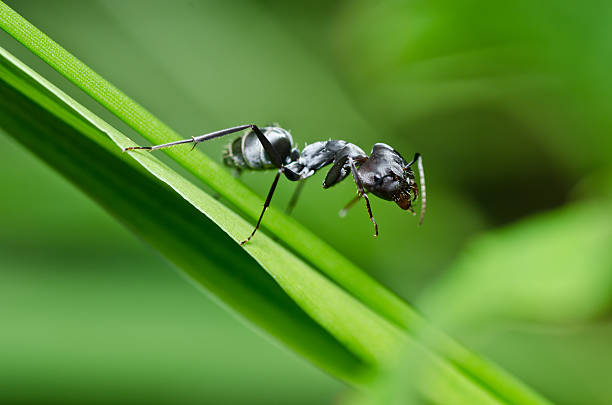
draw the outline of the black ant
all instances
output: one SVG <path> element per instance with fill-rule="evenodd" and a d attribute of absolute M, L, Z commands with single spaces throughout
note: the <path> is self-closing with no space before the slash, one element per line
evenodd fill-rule
<path fill-rule="evenodd" d="M 136 149 L 155 150 L 186 143 L 194 143 L 192 150 L 198 143 L 244 130 L 251 129 L 246 133 L 233 141 L 224 153 L 224 164 L 237 170 L 278 170 L 267 196 L 262 212 L 252 233 L 241 245 L 247 243 L 255 234 L 270 203 L 281 174 L 291 181 L 300 181 L 288 208 L 289 212 L 296 203 L 304 180 L 326 165 L 333 164 L 327 174 L 322 186 L 328 188 L 340 182 L 351 173 L 357 186 L 357 196 L 340 211 L 341 216 L 361 198 L 364 198 L 369 216 L 375 228 L 375 236 L 378 236 L 378 226 L 373 216 L 367 192 L 369 192 L 385 200 L 395 201 L 399 207 L 415 214 L 411 204 L 419 195 L 412 166 L 416 161 L 419 172 L 421 191 L 421 205 L 419 225 L 423 222 L 426 206 L 426 194 L 424 173 L 421 155 L 417 152 L 412 161 L 407 163 L 396 150 L 383 143 L 375 144 L 369 157 L 357 146 L 342 140 L 319 141 L 305 146 L 301 153 L 295 146 L 289 132 L 277 126 L 266 126 L 261 129 L 251 124 L 221 130 L 183 140 L 152 146 L 139 146 L 123 148 L 123 152 Z"/>

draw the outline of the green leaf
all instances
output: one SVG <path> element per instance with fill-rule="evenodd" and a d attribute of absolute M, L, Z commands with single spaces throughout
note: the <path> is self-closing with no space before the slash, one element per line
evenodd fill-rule
<path fill-rule="evenodd" d="M 465 250 L 451 269 L 436 285 L 424 293 L 419 302 L 428 315 L 452 329 L 466 329 L 495 320 L 536 322 L 547 323 L 580 322 L 602 316 L 610 309 L 612 254 L 609 248 L 612 244 L 612 220 L 610 216 L 611 205 L 609 200 L 602 198 L 589 202 L 579 203 L 526 220 L 503 229 L 486 234 L 473 241 Z M 449 300 L 455 303 L 451 308 L 447 304 Z"/>
<path fill-rule="evenodd" d="M 468 403 L 496 403 L 539 404 L 545 401 L 508 375 L 470 353 L 439 332 L 431 328 L 407 305 L 317 238 L 283 215 L 273 211 L 267 217 L 268 229 L 306 262 L 262 233 L 243 250 L 237 242 L 250 232 L 252 225 L 166 166 L 151 154 L 139 152 L 122 154 L 119 147 L 133 145 L 130 140 L 7 53 L 2 50 L 2 89 L 1 116 L 4 130 L 65 175 L 136 233 L 178 265 L 191 278 L 251 321 L 331 373 L 351 383 L 361 385 L 370 380 L 372 373 L 395 359 L 403 347 L 425 359 L 427 379 L 414 382 L 427 398 L 440 402 L 462 398 Z M 0 26 L 150 140 L 155 143 L 179 139 L 178 135 L 43 34 L 5 5 L 0 2 Z M 201 154 L 174 148 L 167 153 L 252 219 L 258 215 L 261 200 Z"/>
<path fill-rule="evenodd" d="M 612 280 L 610 270 L 612 266 L 612 221 L 610 214 L 612 207 L 610 196 L 604 196 L 584 202 L 578 202 L 485 234 L 472 241 L 448 272 L 420 296 L 419 305 L 431 319 L 489 357 L 499 361 L 555 400 L 571 403 L 607 403 L 612 391 L 602 377 L 609 375 L 610 339 L 612 329 L 608 321 L 612 300 Z M 594 188 L 599 195 L 604 190 L 612 190 L 607 182 L 598 182 Z M 562 383 L 576 380 L 585 381 L 580 385 Z"/>

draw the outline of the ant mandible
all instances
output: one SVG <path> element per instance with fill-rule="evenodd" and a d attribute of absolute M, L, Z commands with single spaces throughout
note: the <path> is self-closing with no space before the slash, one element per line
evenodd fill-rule
<path fill-rule="evenodd" d="M 361 198 L 364 198 L 369 216 L 375 228 L 374 236 L 378 236 L 378 226 L 373 216 L 367 192 L 369 192 L 385 200 L 396 202 L 401 209 L 415 213 L 411 203 L 418 198 L 419 193 L 412 166 L 416 162 L 418 167 L 421 192 L 421 205 L 419 225 L 423 222 L 426 206 L 426 193 L 424 173 L 421 154 L 416 153 L 412 161 L 407 163 L 396 150 L 383 143 L 375 143 L 369 158 L 359 146 L 340 140 L 319 141 L 305 146 L 301 152 L 294 146 L 292 137 L 289 132 L 277 126 L 268 126 L 260 128 L 252 124 L 233 127 L 178 141 L 152 146 L 138 146 L 123 148 L 123 151 L 142 149 L 150 151 L 187 143 L 194 143 L 192 150 L 198 143 L 248 129 L 247 133 L 231 142 L 224 154 L 224 163 L 238 171 L 245 170 L 262 170 L 277 169 L 277 173 L 269 191 L 262 211 L 255 227 L 250 236 L 240 244 L 249 242 L 258 229 L 276 188 L 281 174 L 291 181 L 300 181 L 289 204 L 288 213 L 295 206 L 304 180 L 325 166 L 333 163 L 322 185 L 325 189 L 337 184 L 351 173 L 357 187 L 357 196 L 340 211 L 341 216 Z"/>

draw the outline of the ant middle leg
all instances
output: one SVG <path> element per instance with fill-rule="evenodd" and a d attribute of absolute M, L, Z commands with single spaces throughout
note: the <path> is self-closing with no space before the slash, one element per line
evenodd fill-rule
<path fill-rule="evenodd" d="M 289 215 L 291 214 L 296 205 L 304 185 L 305 181 L 305 179 L 301 179 L 298 184 L 295 190 L 285 211 L 286 214 Z"/>

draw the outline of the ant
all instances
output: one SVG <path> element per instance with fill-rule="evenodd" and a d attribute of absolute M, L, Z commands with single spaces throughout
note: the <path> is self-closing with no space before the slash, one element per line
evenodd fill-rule
<path fill-rule="evenodd" d="M 300 181 L 289 204 L 288 213 L 295 205 L 305 179 L 313 175 L 325 166 L 332 164 L 321 187 L 326 189 L 340 182 L 351 173 L 357 187 L 357 195 L 340 212 L 340 216 L 344 216 L 349 208 L 353 206 L 359 199 L 364 198 L 369 217 L 375 228 L 374 236 L 378 236 L 378 226 L 373 216 L 367 192 L 369 192 L 385 200 L 394 201 L 404 210 L 409 210 L 415 216 L 412 204 L 419 194 L 412 166 L 416 161 L 419 173 L 421 192 L 421 205 L 419 225 L 423 222 L 426 206 L 426 193 L 424 173 L 421 154 L 416 153 L 412 161 L 407 163 L 396 150 L 383 143 L 375 143 L 369 158 L 359 146 L 340 140 L 319 141 L 305 146 L 301 152 L 295 147 L 290 133 L 276 125 L 259 128 L 255 125 L 249 124 L 225 129 L 186 139 L 153 146 L 138 146 L 123 148 L 123 152 L 138 149 L 151 151 L 186 143 L 193 143 L 192 151 L 198 143 L 249 129 L 246 133 L 232 142 L 227 148 L 224 154 L 224 162 L 227 166 L 235 168 L 238 173 L 242 170 L 264 170 L 277 169 L 277 173 L 268 193 L 264 206 L 256 225 L 249 237 L 240 244 L 244 245 L 254 236 L 270 203 L 282 173 L 289 181 Z"/>

